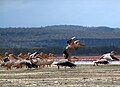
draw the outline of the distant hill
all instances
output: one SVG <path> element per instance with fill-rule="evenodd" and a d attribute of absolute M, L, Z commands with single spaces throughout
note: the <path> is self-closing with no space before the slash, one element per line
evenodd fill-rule
<path fill-rule="evenodd" d="M 115 46 L 119 46 L 120 40 L 120 28 L 116 28 L 102 27 L 87 27 L 71 25 L 53 25 L 55 26 L 51 26 L 32 28 L 0 28 L 0 48 L 12 48 L 10 47 L 17 48 L 36 48 L 53 47 L 57 46 L 60 47 L 65 47 L 66 41 L 70 38 L 74 36 L 77 38 L 75 39 L 79 39 L 82 41 L 80 42 L 88 45 L 86 46 L 108 46 L 110 45 Z"/>

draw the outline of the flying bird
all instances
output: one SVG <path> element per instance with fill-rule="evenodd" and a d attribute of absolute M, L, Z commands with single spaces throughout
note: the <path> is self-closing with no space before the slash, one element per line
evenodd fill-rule
<path fill-rule="evenodd" d="M 73 40 L 77 37 L 73 37 L 71 38 L 67 41 L 67 45 L 65 50 L 63 52 L 63 56 L 64 56 L 66 60 L 67 58 L 69 62 L 70 61 L 71 55 L 71 50 L 73 49 L 77 49 L 82 46 L 86 46 L 85 45 L 80 43 L 80 40 Z"/>

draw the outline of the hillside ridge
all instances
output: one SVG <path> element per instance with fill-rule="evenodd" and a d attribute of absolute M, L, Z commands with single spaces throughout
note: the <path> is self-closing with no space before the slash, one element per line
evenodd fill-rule
<path fill-rule="evenodd" d="M 88 46 L 93 46 L 110 45 L 114 45 L 118 46 L 120 42 L 120 28 L 111 28 L 102 26 L 100 27 L 88 27 L 73 25 L 55 25 L 53 26 L 38 27 L 24 28 L 11 28 L 13 27 L 5 28 L 0 28 L 0 47 L 4 48 L 4 47 L 8 48 L 13 47 L 26 47 L 30 48 L 35 47 L 44 47 L 61 46 L 65 46 L 66 40 L 74 36 L 78 39 L 82 39 L 82 42 L 86 44 L 88 44 Z"/>

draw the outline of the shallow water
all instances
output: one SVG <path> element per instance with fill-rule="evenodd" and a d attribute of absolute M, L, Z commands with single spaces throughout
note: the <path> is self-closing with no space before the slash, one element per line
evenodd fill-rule
<path fill-rule="evenodd" d="M 75 64 L 79 64 L 77 65 L 82 64 L 94 64 L 94 61 L 75 61 Z M 120 61 L 110 61 L 109 64 L 120 64 Z"/>
<path fill-rule="evenodd" d="M 94 64 L 94 61 L 75 61 L 74 65 L 75 64 L 79 65 L 82 64 Z M 110 61 L 109 64 L 120 64 L 120 61 Z M 55 64 L 59 62 L 57 62 L 52 63 Z"/>

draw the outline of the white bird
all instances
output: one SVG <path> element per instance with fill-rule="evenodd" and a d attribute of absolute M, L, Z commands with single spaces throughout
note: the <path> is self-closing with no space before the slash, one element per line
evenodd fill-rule
<path fill-rule="evenodd" d="M 100 59 L 96 61 L 94 61 L 94 65 L 97 65 L 98 67 L 98 64 L 109 64 L 109 61 L 106 59 Z"/>
<path fill-rule="evenodd" d="M 102 55 L 100 59 L 113 60 L 120 60 L 114 56 L 116 53 L 115 51 L 111 51 L 111 53 L 107 53 L 103 55 Z"/>
<path fill-rule="evenodd" d="M 71 55 L 71 50 L 73 49 L 77 49 L 82 46 L 86 46 L 84 44 L 80 44 L 80 40 L 75 40 L 74 41 L 75 37 L 70 38 L 67 42 L 67 45 L 65 50 L 63 52 L 63 56 L 64 56 L 66 60 L 67 58 L 69 62 L 70 61 Z"/>
<path fill-rule="evenodd" d="M 75 39 L 77 37 L 73 37 L 70 39 Z"/>
<path fill-rule="evenodd" d="M 33 58 L 34 58 L 37 53 L 38 55 L 38 52 L 35 52 L 28 57 Z"/>

